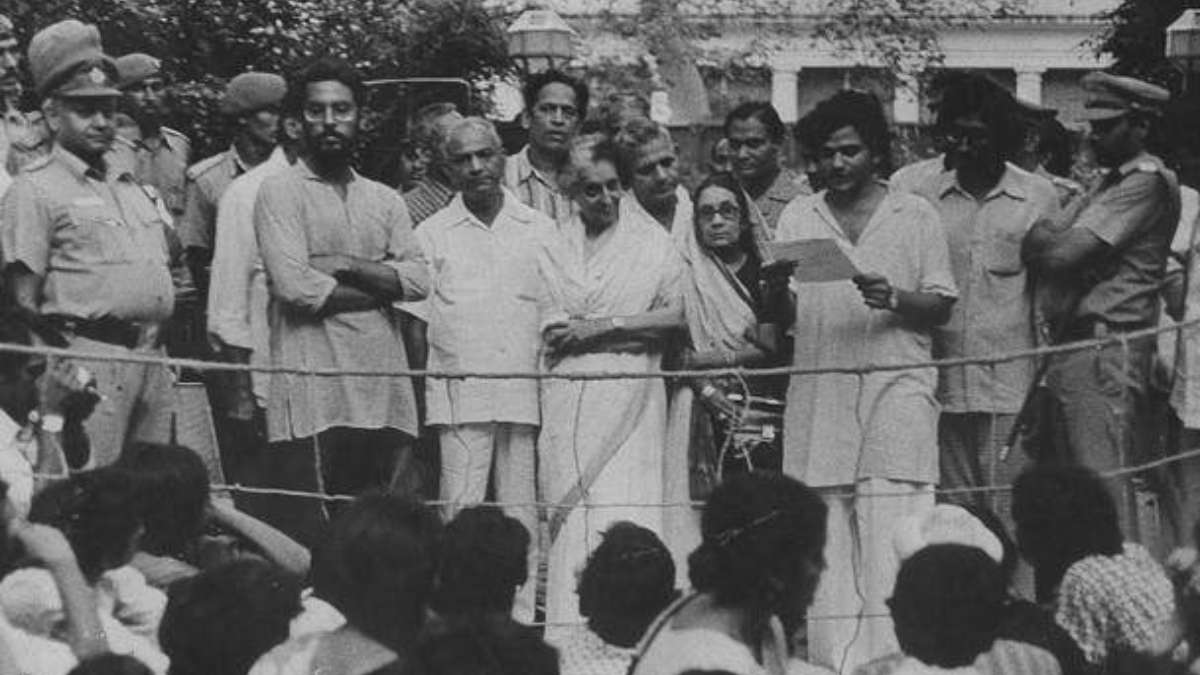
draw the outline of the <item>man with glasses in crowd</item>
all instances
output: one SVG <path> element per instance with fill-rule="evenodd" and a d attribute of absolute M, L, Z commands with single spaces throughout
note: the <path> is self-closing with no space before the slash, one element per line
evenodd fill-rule
<path fill-rule="evenodd" d="M 395 189 L 359 175 L 352 166 L 365 90 L 359 74 L 343 60 L 324 58 L 309 65 L 289 88 L 291 104 L 303 120 L 304 148 L 299 162 L 264 180 L 255 202 L 254 225 L 268 281 L 272 362 L 274 366 L 359 373 L 328 376 L 272 375 L 267 405 L 268 455 L 265 460 L 279 469 L 266 474 L 280 487 L 354 495 L 368 488 L 391 488 L 393 477 L 405 479 L 418 422 L 412 382 L 409 378 L 362 375 L 404 368 L 408 362 L 393 302 L 424 299 L 429 289 L 429 274 L 405 204 Z M 299 508 L 289 499 L 274 517 L 276 524 L 308 545 L 315 543 L 323 514 Z"/>
<path fill-rule="evenodd" d="M 560 183 L 560 174 L 567 162 L 569 145 L 575 136 L 588 109 L 589 95 L 587 85 L 557 70 L 549 70 L 527 78 L 523 91 L 526 109 L 522 118 L 528 130 L 528 143 L 522 150 L 508 158 L 505 168 L 505 185 L 521 202 L 544 213 L 561 225 L 570 218 L 572 211 L 571 201 Z"/>
<path fill-rule="evenodd" d="M 52 152 L 18 174 L 2 206 L 4 272 L 18 304 L 60 331 L 74 350 L 125 357 L 132 353 L 159 355 L 160 324 L 171 315 L 176 297 L 168 264 L 165 214 L 160 202 L 127 171 L 119 171 L 105 162 L 115 136 L 115 117 L 122 92 L 116 88 L 117 68 L 103 52 L 97 27 L 68 19 L 41 30 L 30 42 L 29 59 L 37 95 L 47 100 L 43 108 L 56 141 Z M 85 425 L 91 444 L 90 464 L 101 465 L 114 462 L 127 440 L 166 442 L 169 436 L 172 381 L 164 365 L 105 361 L 83 363 L 95 374 L 101 401 Z"/>
<path fill-rule="evenodd" d="M 1057 214 L 1058 195 L 1049 181 L 1004 162 L 1007 150 L 1019 146 L 1023 131 L 1012 96 L 987 77 L 972 75 L 953 80 L 944 90 L 938 110 L 937 127 L 955 168 L 925 179 L 915 190 L 937 209 L 947 230 L 951 265 L 960 294 L 947 323 L 933 331 L 937 358 L 970 358 L 1031 349 L 1036 346 L 1031 275 L 1021 255 L 1022 241 L 1035 223 L 1052 220 Z M 1025 359 L 994 364 L 980 364 L 942 368 L 937 393 L 942 407 L 938 428 L 940 487 L 954 489 L 1011 484 L 1025 464 L 1022 452 L 1001 453 L 1033 376 L 1034 361 Z M 952 498 L 959 502 L 990 506 L 1007 521 L 1009 509 L 997 503 L 1002 493 L 976 493 Z"/>

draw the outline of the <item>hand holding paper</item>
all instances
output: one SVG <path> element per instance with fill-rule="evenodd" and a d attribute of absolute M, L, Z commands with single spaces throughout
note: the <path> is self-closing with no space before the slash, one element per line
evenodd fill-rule
<path fill-rule="evenodd" d="M 834 239 L 808 239 L 779 242 L 770 242 L 765 245 L 765 257 L 769 258 L 769 264 L 787 263 L 795 268 L 793 276 L 798 283 L 814 283 L 849 280 L 861 273 Z"/>

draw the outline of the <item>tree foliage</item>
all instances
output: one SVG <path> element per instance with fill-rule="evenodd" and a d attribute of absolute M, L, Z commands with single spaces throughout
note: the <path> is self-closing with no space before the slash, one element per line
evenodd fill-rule
<path fill-rule="evenodd" d="M 511 72 L 503 30 L 512 18 L 504 8 L 479 0 L 0 0 L 0 11 L 10 15 L 25 41 L 38 29 L 67 17 L 99 25 L 106 51 L 117 55 L 140 50 L 162 58 L 174 80 L 176 125 L 193 136 L 200 157 L 227 142 L 214 106 L 226 81 L 237 73 L 254 70 L 287 74 L 315 55 L 335 55 L 348 59 L 369 78 L 426 76 L 459 77 L 472 81 L 485 81 Z"/>
<path fill-rule="evenodd" d="M 1111 55 L 1115 58 L 1114 71 L 1161 84 L 1174 91 L 1178 91 L 1182 82 L 1181 71 L 1165 58 L 1165 29 L 1187 8 L 1200 8 L 1200 0 L 1124 0 L 1118 7 L 1105 15 L 1108 27 L 1096 42 L 1097 52 Z"/>

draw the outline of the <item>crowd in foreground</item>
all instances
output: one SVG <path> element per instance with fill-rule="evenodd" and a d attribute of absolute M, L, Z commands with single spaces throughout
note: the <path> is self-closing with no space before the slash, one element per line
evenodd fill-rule
<path fill-rule="evenodd" d="M 7 170 L 0 216 L 5 344 L 62 346 L 94 358 L 51 359 L 4 353 L 2 470 L 16 514 L 59 531 L 12 522 L 33 564 L 7 576 L 14 635 L 44 638 L 58 665 L 108 648 L 159 672 L 225 653 L 213 644 L 257 637 L 245 667 L 270 646 L 262 672 L 370 672 L 388 667 L 500 668 L 522 635 L 559 647 L 563 663 L 624 664 L 641 638 L 635 672 L 834 670 L 840 673 L 966 668 L 1019 672 L 1169 669 L 1184 626 L 1168 576 L 1141 546 L 1135 481 L 1114 471 L 1154 457 L 1168 411 L 1154 376 L 1162 368 L 1155 339 L 1134 337 L 1169 315 L 1191 318 L 1195 208 L 1186 213 L 1175 174 L 1150 151 L 1168 91 L 1107 72 L 1085 77 L 1089 158 L 1100 170 L 1079 186 L 1064 176 L 1075 161 L 1051 112 L 1023 103 L 983 75 L 947 72 L 936 84 L 934 139 L 941 155 L 891 171 L 892 134 L 878 98 L 847 89 L 822 101 L 794 126 L 805 174 L 781 165 L 787 129 L 770 104 L 749 101 L 729 112 L 707 176 L 688 192 L 674 141 L 638 97 L 613 97 L 592 117 L 586 85 L 553 69 L 525 81 L 527 145 L 507 157 L 493 123 L 440 101 L 419 108 L 402 189 L 366 178 L 354 168 L 365 96 L 360 74 L 338 58 L 320 58 L 293 74 L 244 73 L 230 80 L 221 105 L 231 126 L 231 149 L 190 166 L 187 138 L 165 127 L 167 78 L 151 55 L 106 56 L 96 28 L 68 19 L 37 32 L 26 49 L 38 112 L 20 112 L 8 95 L 20 89 L 11 24 L 0 19 Z M 206 378 L 222 473 L 231 483 L 337 495 L 380 494 L 351 503 L 259 493 L 212 501 L 201 461 L 179 447 L 180 394 L 169 369 L 147 357 L 185 351 L 217 361 L 276 366 L 276 372 L 212 371 Z M 1183 460 L 1155 473 L 1169 530 L 1184 542 L 1200 505 L 1200 463 Z M 614 559 L 671 587 L 627 595 L 625 574 L 575 575 L 611 541 L 634 546 Z M 1199 428 L 1185 338 L 1171 361 L 1173 429 Z M 933 368 L 928 362 L 1115 337 L 1109 344 L 1032 359 Z M 475 590 L 488 596 L 493 619 L 455 631 L 457 610 Z M 272 563 L 201 581 L 246 549 Z M 300 620 L 291 642 L 236 623 L 260 610 L 255 627 Z M 456 568 L 454 532 L 491 541 Z M 727 370 L 787 364 L 819 371 L 770 378 Z M 594 378 L 598 372 L 651 373 L 665 367 L 689 370 L 689 377 Z M 476 375 L 418 379 L 386 375 L 408 366 Z M 447 650 L 421 659 L 418 635 L 432 625 L 451 631 L 428 641 Z M 632 620 L 597 608 L 621 598 L 643 601 Z M 234 634 L 188 643 L 209 628 L 170 629 L 173 616 Z M 294 582 L 269 577 L 278 572 L 312 582 L 299 611 Z M 200 607 L 173 615 L 162 588 Z M 924 550 L 920 542 L 965 543 L 977 552 Z M 543 380 L 481 376 L 534 370 L 554 376 Z M 1027 567 L 1017 566 L 1005 531 L 1015 531 Z M 490 493 L 505 509 L 473 521 Z M 1011 641 L 1034 644 L 1042 652 L 992 650 Z M 410 501 L 437 497 L 441 519 Z M 935 504 L 936 488 L 968 511 Z M 688 583 L 698 594 L 664 607 Z M 542 616 L 541 636 L 517 628 Z M 1008 588 L 1041 604 L 1006 600 Z M 686 505 L 707 500 L 703 519 Z"/>

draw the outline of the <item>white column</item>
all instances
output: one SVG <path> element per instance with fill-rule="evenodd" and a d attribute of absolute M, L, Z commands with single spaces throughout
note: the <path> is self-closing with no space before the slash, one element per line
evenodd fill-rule
<path fill-rule="evenodd" d="M 1042 105 L 1042 82 L 1044 70 L 1038 69 L 1021 69 L 1016 71 L 1016 97 L 1024 101 L 1037 105 Z"/>
<path fill-rule="evenodd" d="M 894 122 L 898 124 L 916 124 L 920 122 L 919 82 L 914 75 L 907 73 L 900 73 L 897 78 L 894 92 L 893 113 Z"/>
<path fill-rule="evenodd" d="M 771 65 L 771 102 L 780 116 L 783 122 L 789 124 L 796 122 L 799 118 L 798 109 L 798 85 L 799 67 L 787 65 Z"/>

